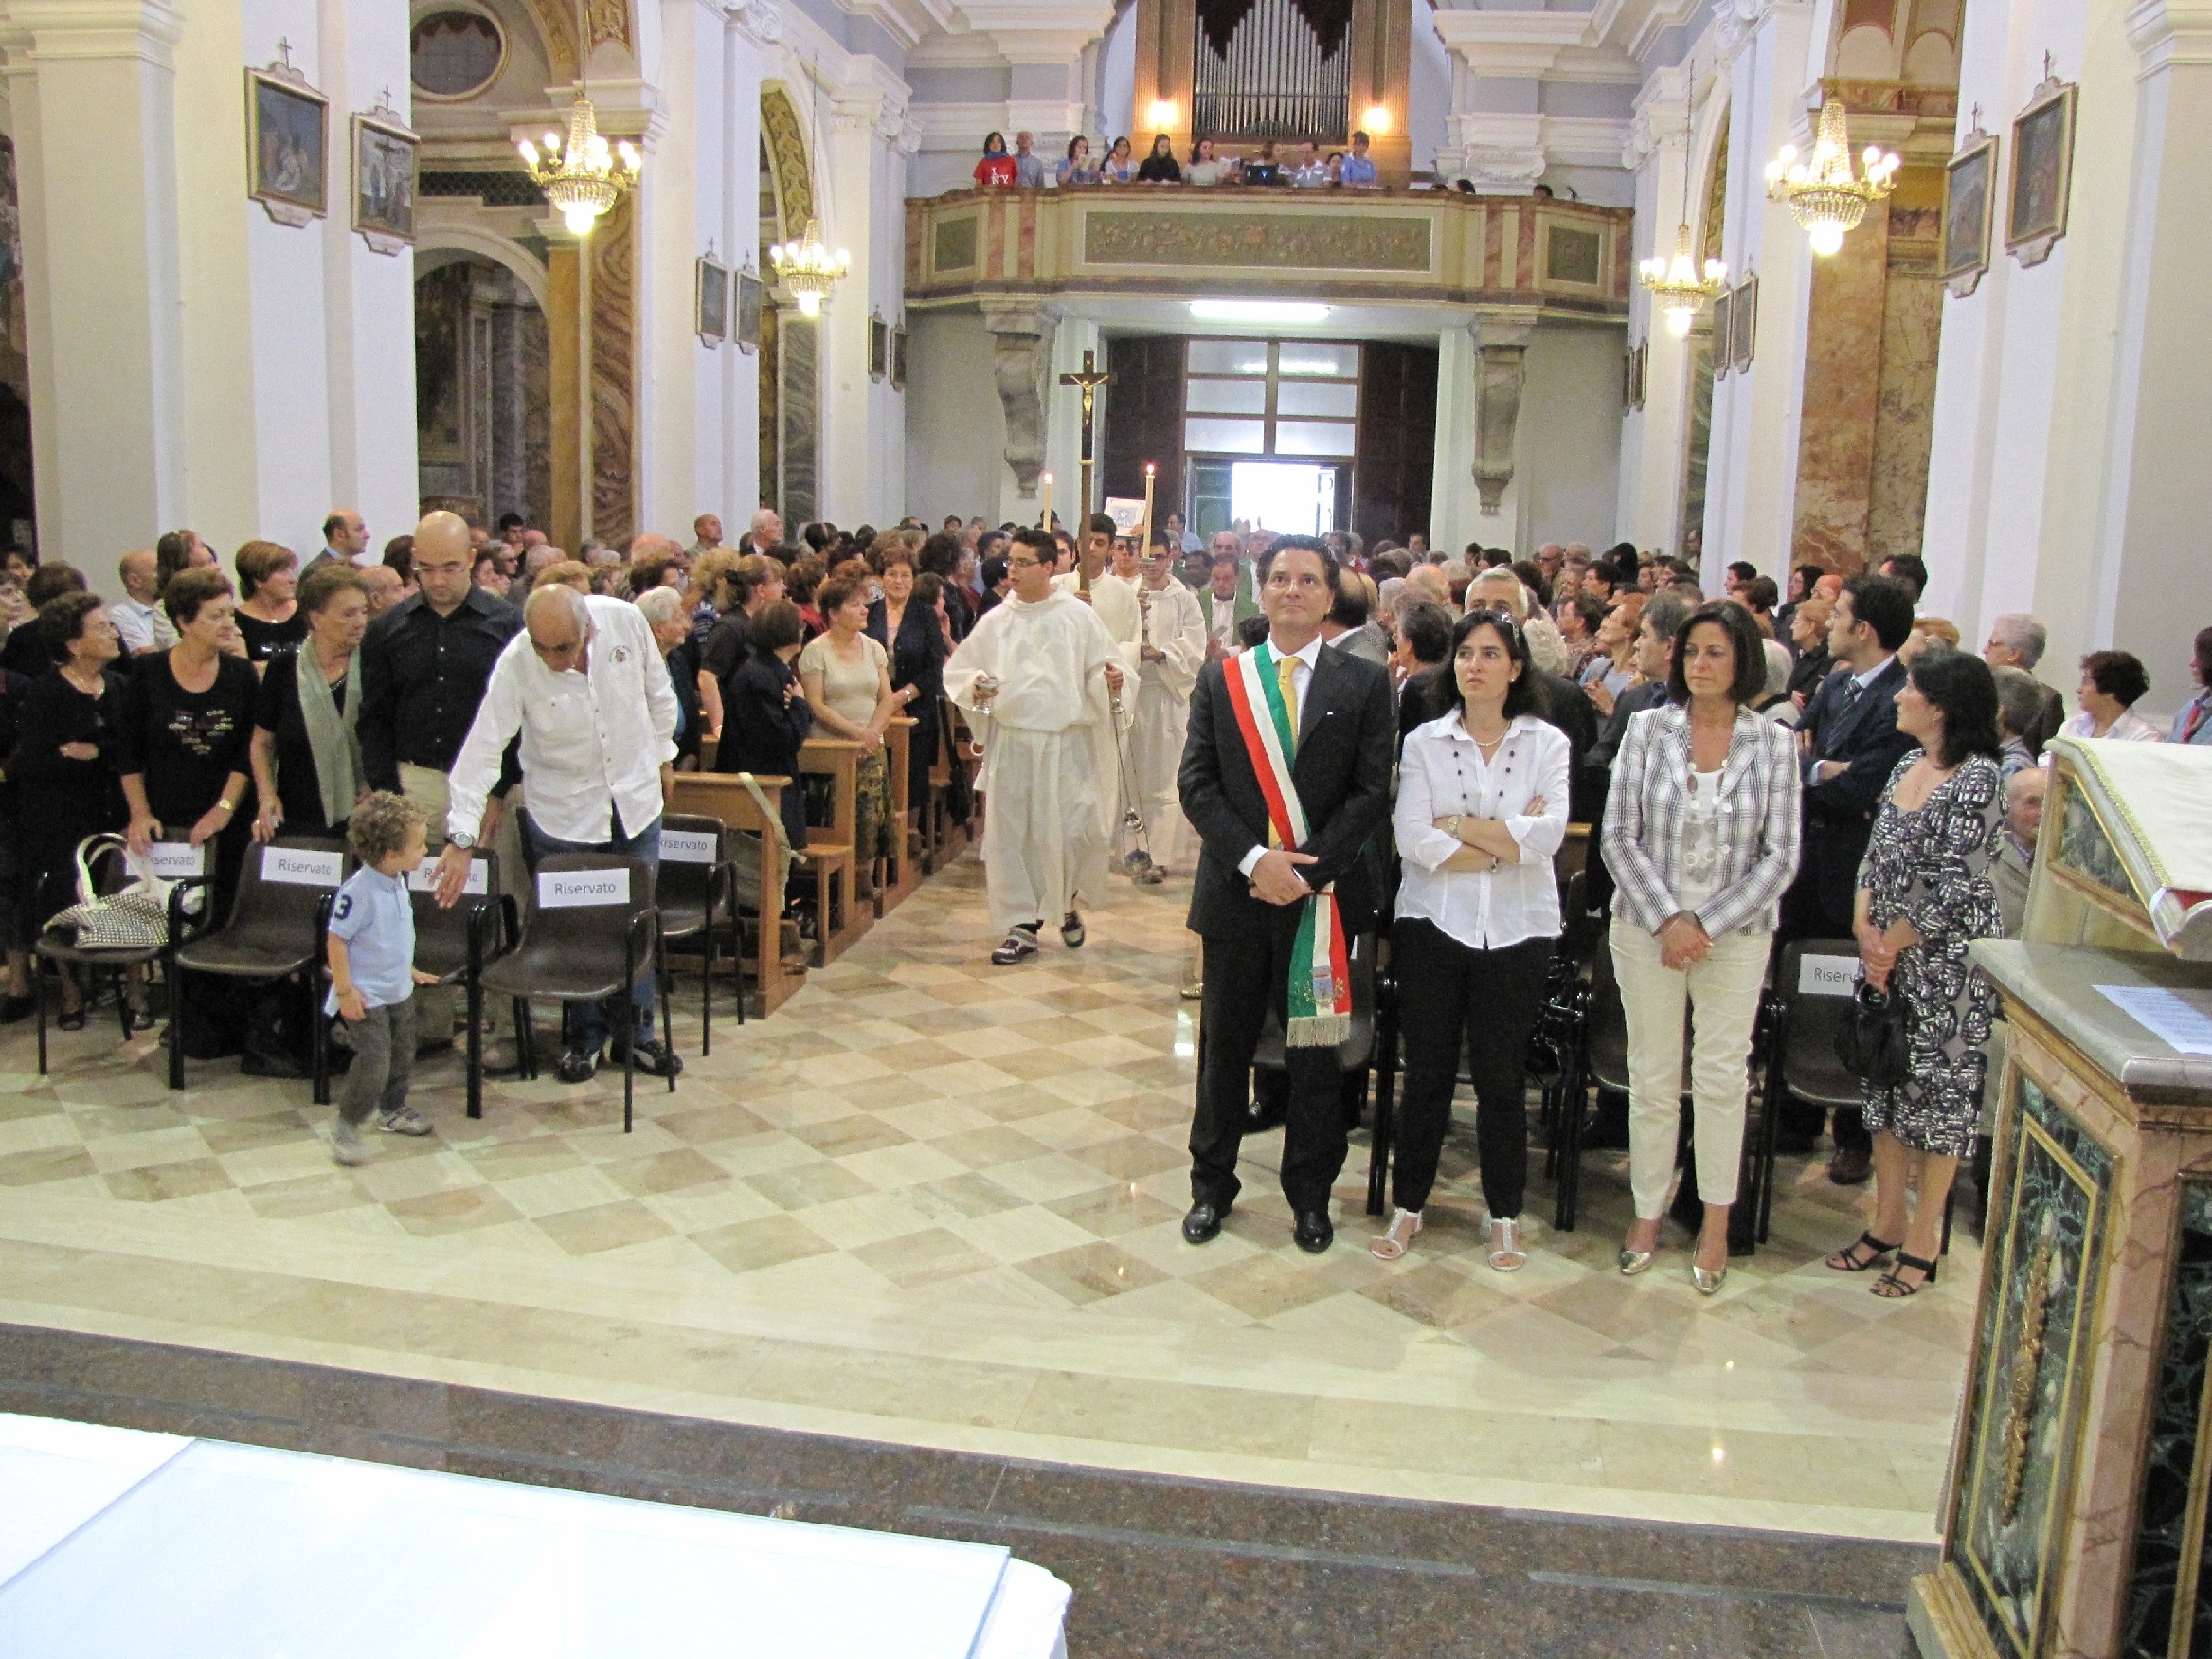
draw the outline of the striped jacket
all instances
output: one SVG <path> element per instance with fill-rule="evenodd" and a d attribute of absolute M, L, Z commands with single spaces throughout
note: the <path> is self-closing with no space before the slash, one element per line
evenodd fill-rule
<path fill-rule="evenodd" d="M 1708 936 L 1774 930 L 1780 900 L 1796 875 L 1800 857 L 1801 785 L 1792 733 L 1740 706 L 1723 767 L 1721 785 L 1721 871 L 1712 894 L 1695 910 Z M 1603 857 L 1617 886 L 1615 911 L 1652 933 L 1684 908 L 1674 897 L 1691 759 L 1688 710 L 1666 705 L 1631 717 L 1612 771 L 1602 834 Z"/>

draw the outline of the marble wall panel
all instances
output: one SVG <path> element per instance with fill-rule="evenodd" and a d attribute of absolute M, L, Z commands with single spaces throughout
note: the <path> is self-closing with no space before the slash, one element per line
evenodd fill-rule
<path fill-rule="evenodd" d="M 632 199 L 626 198 L 606 214 L 590 239 L 591 280 L 591 535 L 602 541 L 618 545 L 632 535 L 637 528 L 635 445 L 636 396 L 636 275 L 635 217 Z"/>
<path fill-rule="evenodd" d="M 1932 445 L 1935 373 L 1945 292 L 1922 248 L 1933 248 L 1936 210 L 1892 207 L 1890 218 L 1892 237 L 1883 320 L 1867 521 L 1866 560 L 1873 568 L 1891 555 L 1921 552 Z"/>
<path fill-rule="evenodd" d="M 1869 508 L 1875 461 L 1875 436 L 1881 393 L 1881 370 L 1888 278 L 1889 218 L 1885 207 L 1876 205 L 1836 255 L 1813 262 L 1792 547 L 1789 559 L 1853 573 L 1867 565 Z M 1779 566 L 1781 550 L 1772 550 L 1770 562 Z"/>

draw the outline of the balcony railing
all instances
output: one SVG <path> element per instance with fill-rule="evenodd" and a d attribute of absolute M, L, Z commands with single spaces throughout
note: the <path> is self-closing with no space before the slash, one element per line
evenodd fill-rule
<path fill-rule="evenodd" d="M 1061 296 L 1133 294 L 1437 302 L 1617 321 L 1628 314 L 1631 212 L 1530 196 L 1474 196 L 1444 190 L 1131 186 L 1035 190 L 971 189 L 908 201 L 907 285 L 908 304 L 920 307 Z"/>

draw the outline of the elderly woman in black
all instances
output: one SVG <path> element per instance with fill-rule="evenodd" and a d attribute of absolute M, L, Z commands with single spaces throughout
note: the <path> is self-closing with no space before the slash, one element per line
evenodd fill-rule
<path fill-rule="evenodd" d="M 266 842 L 279 833 L 340 837 L 356 801 L 368 791 L 355 728 L 361 702 L 361 667 L 358 648 L 370 618 L 368 583 L 354 567 L 333 562 L 310 573 L 298 586 L 297 606 L 306 633 L 297 651 L 269 658 L 259 693 L 250 754 L 259 805 L 253 838 Z"/>
<path fill-rule="evenodd" d="M 120 701 L 115 737 L 115 760 L 129 810 L 128 840 L 142 853 L 154 839 L 182 837 L 194 845 L 215 844 L 214 894 L 217 915 L 226 914 L 253 822 L 248 802 L 251 740 L 260 688 L 255 670 L 235 651 L 232 586 L 218 570 L 192 568 L 174 576 L 163 589 L 162 605 L 178 634 L 177 645 L 136 660 Z"/>
<path fill-rule="evenodd" d="M 51 915 L 74 902 L 74 850 L 86 836 L 122 831 L 126 822 L 124 800 L 116 776 L 114 742 L 125 680 L 111 668 L 120 654 L 120 640 L 98 596 L 74 591 L 46 603 L 35 622 L 57 670 L 34 680 L 21 700 L 17 744 L 6 766 L 19 835 L 21 921 L 27 945 Z M 81 1029 L 85 1019 L 82 993 L 65 965 L 62 971 L 61 1026 Z M 134 1013 L 133 1027 L 142 1030 L 147 1022 L 142 1013 Z"/>
<path fill-rule="evenodd" d="M 917 577 L 911 565 L 903 559 L 886 562 L 882 573 L 883 597 L 871 604 L 868 630 L 889 651 L 890 679 L 899 712 L 916 719 L 908 748 L 908 801 L 927 801 L 929 773 L 935 759 L 940 701 L 944 694 L 943 666 L 951 652 L 942 603 L 943 581 L 934 575 Z"/>
<path fill-rule="evenodd" d="M 1854 924 L 1866 981 L 1903 1003 L 1910 1062 L 1906 1081 L 1894 1087 L 1864 1086 L 1864 1122 L 1872 1136 L 1877 1208 L 1874 1226 L 1825 1264 L 1835 1271 L 1867 1271 L 1895 1251 L 1897 1263 L 1871 1287 L 1876 1295 L 1908 1297 L 1936 1277 L 1943 1211 L 1959 1159 L 1970 1151 L 1979 1121 L 1997 992 L 1967 957 L 1972 940 L 2002 935 L 2002 917 L 1990 871 L 2005 819 L 1994 677 L 1980 658 L 1938 648 L 1917 658 L 1896 696 L 1897 730 L 1921 745 L 1897 764 L 1884 791 L 1859 874 Z M 1918 1205 L 1907 1214 L 1915 1163 Z"/>

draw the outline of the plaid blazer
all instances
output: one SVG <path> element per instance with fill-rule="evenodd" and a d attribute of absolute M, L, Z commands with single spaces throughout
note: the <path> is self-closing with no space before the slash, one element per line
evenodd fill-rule
<path fill-rule="evenodd" d="M 1709 937 L 1775 929 L 1779 901 L 1796 875 L 1800 857 L 1801 784 L 1792 732 L 1739 705 L 1721 777 L 1721 868 L 1713 893 L 1694 911 Z M 1612 771 L 1602 834 L 1604 859 L 1617 885 L 1615 911 L 1652 933 L 1684 908 L 1674 897 L 1691 759 L 1688 710 L 1667 705 L 1631 717 Z"/>

